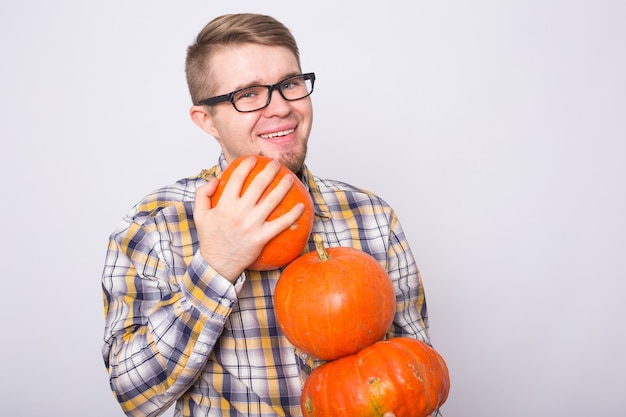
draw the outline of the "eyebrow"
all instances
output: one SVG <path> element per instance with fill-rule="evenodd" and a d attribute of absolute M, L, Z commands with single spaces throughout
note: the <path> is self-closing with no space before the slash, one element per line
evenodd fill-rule
<path fill-rule="evenodd" d="M 257 79 L 257 80 L 243 84 L 241 84 L 237 87 L 229 91 L 235 91 L 251 87 L 269 85 L 275 84 L 276 83 L 268 84 L 264 84 L 261 80 Z M 301 72 L 291 72 L 283 75 L 277 82 L 279 82 L 288 78 L 293 77 L 291 76 L 301 75 Z"/>

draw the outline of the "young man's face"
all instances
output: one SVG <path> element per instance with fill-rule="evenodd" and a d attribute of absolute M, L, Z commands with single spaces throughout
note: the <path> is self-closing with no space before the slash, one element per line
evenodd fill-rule
<path fill-rule="evenodd" d="M 312 105 L 310 96 L 296 101 L 286 101 L 278 91 L 273 91 L 270 104 L 263 109 L 248 113 L 238 112 L 230 102 L 215 104 L 209 110 L 204 106 L 193 106 L 191 111 L 194 122 L 217 139 L 228 162 L 240 156 L 252 154 L 259 154 L 277 159 L 294 171 L 299 171 L 305 159 L 308 139 L 312 125 Z M 289 49 L 279 46 L 265 46 L 253 44 L 245 44 L 225 48 L 215 53 L 211 59 L 212 74 L 216 86 L 215 95 L 220 95 L 252 85 L 272 85 L 292 75 L 301 74 L 297 59 Z"/>

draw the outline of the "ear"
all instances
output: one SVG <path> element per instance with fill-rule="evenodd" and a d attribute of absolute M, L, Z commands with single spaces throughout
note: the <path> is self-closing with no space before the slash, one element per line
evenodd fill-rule
<path fill-rule="evenodd" d="M 214 125 L 212 116 L 207 109 L 206 106 L 200 105 L 193 105 L 190 109 L 190 116 L 193 122 L 199 127 L 203 130 L 208 133 L 213 137 L 218 138 L 218 133 Z"/>

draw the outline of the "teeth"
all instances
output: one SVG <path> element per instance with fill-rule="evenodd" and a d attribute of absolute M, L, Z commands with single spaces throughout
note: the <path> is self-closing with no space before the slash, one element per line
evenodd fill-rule
<path fill-rule="evenodd" d="M 284 136 L 293 132 L 294 132 L 294 129 L 290 129 L 282 131 L 268 134 L 260 135 L 262 138 L 266 139 L 270 139 L 276 137 Z"/>

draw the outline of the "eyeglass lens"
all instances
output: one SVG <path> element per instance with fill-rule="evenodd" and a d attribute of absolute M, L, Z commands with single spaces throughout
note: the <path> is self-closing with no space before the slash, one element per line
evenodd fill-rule
<path fill-rule="evenodd" d="M 238 111 L 252 111 L 260 109 L 268 105 L 270 100 L 270 95 L 271 87 L 263 86 L 255 86 L 240 90 L 233 95 L 232 101 Z M 276 88 L 286 100 L 297 100 L 306 97 L 312 92 L 313 85 L 311 77 L 299 75 L 283 80 Z"/>

